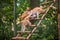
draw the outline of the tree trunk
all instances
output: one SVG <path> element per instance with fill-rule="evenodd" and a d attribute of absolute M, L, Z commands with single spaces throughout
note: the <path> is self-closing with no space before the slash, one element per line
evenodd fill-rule
<path fill-rule="evenodd" d="M 60 0 L 58 2 L 58 11 L 60 14 Z"/>

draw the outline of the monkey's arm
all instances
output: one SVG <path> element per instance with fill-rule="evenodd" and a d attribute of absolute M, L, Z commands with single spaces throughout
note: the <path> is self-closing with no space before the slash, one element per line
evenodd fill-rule
<path fill-rule="evenodd" d="M 28 11 L 26 11 L 23 13 L 22 14 L 19 18 L 23 19 L 28 16 L 27 12 L 28 14 Z"/>

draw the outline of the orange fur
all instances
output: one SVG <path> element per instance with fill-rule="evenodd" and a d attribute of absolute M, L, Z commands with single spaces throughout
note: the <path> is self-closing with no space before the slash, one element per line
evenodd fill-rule
<path fill-rule="evenodd" d="M 28 16 L 27 12 L 28 14 L 28 11 L 26 11 L 23 13 L 22 14 L 19 18 L 23 19 Z"/>
<path fill-rule="evenodd" d="M 22 19 L 23 19 L 29 15 L 28 13 L 30 10 L 30 8 L 28 6 L 26 10 L 23 14 L 22 12 L 22 15 L 19 17 Z"/>
<path fill-rule="evenodd" d="M 32 10 L 33 11 L 39 11 L 41 13 L 45 12 L 43 11 L 45 10 L 41 8 L 43 7 L 37 7 Z"/>

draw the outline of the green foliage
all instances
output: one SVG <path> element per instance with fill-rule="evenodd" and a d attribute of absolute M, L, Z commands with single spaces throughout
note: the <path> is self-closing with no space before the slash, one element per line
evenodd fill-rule
<path fill-rule="evenodd" d="M 0 38 L 2 40 L 10 40 L 12 36 L 11 23 L 13 23 L 14 16 L 13 15 L 13 0 L 0 0 L 0 5 L 1 3 L 0 8 L 1 6 L 0 11 L 0 20 L 1 18 L 0 23 L 1 24 L 0 27 L 1 32 L 0 35 L 1 33 Z"/>
<path fill-rule="evenodd" d="M 30 4 L 28 0 L 17 0 L 17 9 L 16 12 L 18 17 L 18 13 L 19 14 L 23 13 L 26 9 L 28 7 L 30 7 Z"/>

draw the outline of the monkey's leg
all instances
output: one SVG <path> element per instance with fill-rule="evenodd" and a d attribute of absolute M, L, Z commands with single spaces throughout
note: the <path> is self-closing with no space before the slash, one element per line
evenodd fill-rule
<path fill-rule="evenodd" d="M 28 19 L 27 21 L 28 25 L 31 26 L 35 26 L 37 25 L 32 25 L 32 24 Z"/>
<path fill-rule="evenodd" d="M 37 12 L 37 19 L 39 19 L 39 14 L 41 13 Z"/>
<path fill-rule="evenodd" d="M 26 26 L 25 25 L 21 25 L 21 32 L 24 32 L 26 30 Z"/>

